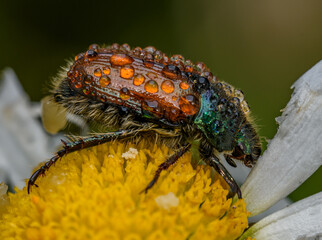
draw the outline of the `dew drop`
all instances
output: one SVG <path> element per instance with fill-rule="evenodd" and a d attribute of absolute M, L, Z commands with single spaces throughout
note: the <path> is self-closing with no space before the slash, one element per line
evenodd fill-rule
<path fill-rule="evenodd" d="M 177 66 L 169 64 L 169 65 L 164 66 L 164 67 L 161 72 L 162 72 L 162 74 L 171 79 L 176 79 L 180 78 L 181 74 L 181 72 L 179 68 Z"/>
<path fill-rule="evenodd" d="M 206 65 L 202 62 L 198 62 L 196 65 L 196 66 L 198 70 L 198 71 L 203 72 L 207 69 Z"/>
<path fill-rule="evenodd" d="M 154 58 L 152 54 L 151 53 L 147 53 L 144 57 L 143 62 L 144 66 L 148 68 L 152 68 L 154 65 Z"/>
<path fill-rule="evenodd" d="M 75 88 L 79 89 L 80 88 L 82 87 L 82 83 L 80 82 L 76 82 L 75 84 Z"/>
<path fill-rule="evenodd" d="M 112 55 L 110 59 L 111 63 L 112 64 L 118 66 L 123 66 L 129 64 L 131 64 L 134 60 L 133 58 L 125 54 L 116 54 Z"/>
<path fill-rule="evenodd" d="M 132 52 L 135 56 L 140 56 L 141 52 L 142 52 L 142 48 L 138 47 L 137 47 L 133 49 Z"/>
<path fill-rule="evenodd" d="M 130 99 L 130 91 L 126 88 L 122 88 L 120 91 L 120 97 L 122 100 L 126 100 Z"/>
<path fill-rule="evenodd" d="M 85 86 L 83 89 L 83 93 L 86 95 L 88 95 L 89 94 L 91 89 L 90 88 L 89 86 Z"/>
<path fill-rule="evenodd" d="M 223 112 L 227 109 L 226 108 L 224 104 L 218 104 L 216 108 L 218 110 L 216 111 Z"/>
<path fill-rule="evenodd" d="M 137 86 L 138 86 L 144 83 L 145 79 L 145 77 L 143 75 L 139 74 L 135 76 L 133 80 L 133 84 Z"/>
<path fill-rule="evenodd" d="M 184 96 L 179 99 L 179 106 L 182 111 L 183 112 L 188 115 L 193 115 L 197 113 L 199 109 L 199 100 L 193 95 L 189 95 L 191 94 Z"/>
<path fill-rule="evenodd" d="M 89 58 L 93 58 L 97 56 L 98 54 L 95 50 L 91 49 L 89 50 L 85 53 L 85 57 Z"/>
<path fill-rule="evenodd" d="M 179 63 L 184 61 L 184 57 L 181 55 L 174 55 L 173 56 L 172 55 L 170 59 L 172 62 Z"/>
<path fill-rule="evenodd" d="M 129 44 L 126 43 L 122 45 L 121 48 L 121 49 L 129 52 L 131 50 Z"/>
<path fill-rule="evenodd" d="M 149 47 L 145 47 L 144 50 L 145 51 L 151 54 L 153 54 L 156 50 L 156 48 L 152 46 L 147 46 Z"/>
<path fill-rule="evenodd" d="M 164 80 L 166 81 L 163 81 L 161 85 L 161 89 L 166 93 L 172 93 L 174 90 L 174 86 L 173 82 L 169 80 Z"/>
<path fill-rule="evenodd" d="M 93 77 L 90 75 L 86 75 L 84 79 L 85 84 L 91 84 L 93 80 Z"/>
<path fill-rule="evenodd" d="M 188 88 L 190 87 L 189 84 L 186 82 L 182 81 L 181 83 L 180 81 L 179 87 L 184 90 L 190 89 Z"/>
<path fill-rule="evenodd" d="M 157 79 L 158 78 L 157 74 L 156 74 L 152 72 L 149 72 L 145 75 L 148 75 L 146 76 L 153 80 Z"/>
<path fill-rule="evenodd" d="M 209 88 L 209 84 L 210 84 L 207 78 L 202 76 L 199 76 L 198 78 L 194 80 L 194 84 L 195 82 L 194 86 L 199 92 L 205 89 Z"/>
<path fill-rule="evenodd" d="M 240 104 L 240 99 L 237 97 L 233 97 L 232 100 L 231 100 L 234 105 L 239 106 Z"/>
<path fill-rule="evenodd" d="M 120 47 L 118 43 L 113 43 L 111 46 L 112 49 L 118 50 Z"/>
<path fill-rule="evenodd" d="M 145 110 L 152 112 L 160 112 L 160 110 L 158 101 L 154 100 L 146 100 L 142 102 L 142 108 Z"/>
<path fill-rule="evenodd" d="M 161 51 L 157 50 L 154 54 L 154 57 L 155 61 L 160 62 L 161 61 L 163 56 Z"/>
<path fill-rule="evenodd" d="M 103 74 L 108 75 L 110 74 L 111 70 L 109 67 L 104 67 L 103 70 Z"/>
<path fill-rule="evenodd" d="M 99 49 L 99 45 L 97 44 L 92 44 L 89 46 L 89 50 L 94 50 Z"/>
<path fill-rule="evenodd" d="M 237 89 L 234 91 L 234 96 L 240 99 L 240 101 L 243 101 L 244 99 L 244 95 L 242 91 Z"/>
<path fill-rule="evenodd" d="M 109 77 L 107 76 L 102 76 L 99 80 L 99 85 L 104 88 L 109 85 L 111 81 Z"/>
<path fill-rule="evenodd" d="M 94 70 L 94 75 L 97 77 L 101 77 L 102 75 L 101 69 L 98 68 Z"/>
<path fill-rule="evenodd" d="M 103 102 L 106 102 L 107 101 L 107 97 L 105 95 L 101 95 L 103 96 L 100 96 L 100 100 Z"/>
<path fill-rule="evenodd" d="M 232 90 L 232 89 L 229 85 L 225 84 L 223 85 L 223 89 L 227 95 L 231 95 L 233 93 Z"/>
<path fill-rule="evenodd" d="M 244 100 L 243 100 L 240 105 L 242 109 L 245 114 L 248 114 L 250 111 L 249 107 L 246 101 Z"/>
<path fill-rule="evenodd" d="M 70 69 L 67 73 L 67 75 L 70 79 L 73 75 L 75 73 L 71 70 Z"/>
<path fill-rule="evenodd" d="M 187 72 L 191 72 L 189 73 L 193 72 L 193 67 L 189 65 L 186 65 L 185 67 L 185 71 Z"/>
<path fill-rule="evenodd" d="M 132 66 L 126 65 L 127 66 L 123 66 L 120 71 L 120 76 L 123 78 L 128 79 L 132 77 L 133 77 L 134 73 L 134 68 Z"/>
<path fill-rule="evenodd" d="M 85 56 L 83 55 L 85 54 L 81 53 L 79 54 L 76 56 L 75 56 L 74 60 L 76 61 Z"/>
<path fill-rule="evenodd" d="M 207 71 L 205 72 L 204 72 L 200 75 L 205 77 L 210 81 L 214 80 L 213 79 L 213 74 L 211 72 Z"/>
<path fill-rule="evenodd" d="M 144 87 L 146 91 L 150 93 L 154 93 L 158 92 L 158 86 L 157 82 L 153 80 L 149 80 L 145 85 Z"/>
<path fill-rule="evenodd" d="M 165 55 L 164 54 L 161 60 L 161 62 L 166 63 L 170 62 L 169 61 L 169 58 Z"/>

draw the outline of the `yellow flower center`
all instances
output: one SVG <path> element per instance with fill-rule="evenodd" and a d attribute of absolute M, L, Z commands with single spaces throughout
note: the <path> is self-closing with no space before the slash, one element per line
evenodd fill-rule
<path fill-rule="evenodd" d="M 17 189 L 15 194 L 9 194 L 9 201 L 0 213 L 0 239 L 120 239 L 202 239 L 236 239 L 248 226 L 247 217 L 248 213 L 243 199 L 234 202 L 231 198 L 227 199 L 228 187 L 224 180 L 216 174 L 213 178 L 210 166 L 200 165 L 193 167 L 191 163 L 191 153 L 187 153 L 173 166 L 162 173 L 158 181 L 147 193 L 140 193 L 152 179 L 157 168 L 172 153 L 170 149 L 164 146 L 158 146 L 142 141 L 138 144 L 114 142 L 68 154 L 51 167 L 44 177 L 40 177 L 37 182 L 39 188 L 34 187 L 29 196 L 25 188 L 21 190 Z"/>

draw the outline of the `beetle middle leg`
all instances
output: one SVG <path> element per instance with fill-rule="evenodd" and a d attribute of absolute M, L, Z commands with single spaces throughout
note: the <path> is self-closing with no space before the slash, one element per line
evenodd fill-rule
<path fill-rule="evenodd" d="M 69 153 L 82 149 L 92 147 L 98 145 L 117 139 L 123 139 L 132 137 L 138 132 L 131 130 L 119 130 L 121 131 L 112 132 L 94 136 L 84 138 L 80 138 L 76 141 L 68 142 L 62 141 L 64 145 L 62 150 L 58 151 L 53 157 L 37 170 L 33 173 L 28 182 L 27 190 L 29 194 L 31 189 L 34 184 L 37 188 L 39 186 L 35 183 L 39 176 L 44 174 L 58 159 Z"/>
<path fill-rule="evenodd" d="M 167 170 L 170 166 L 177 162 L 177 161 L 182 155 L 188 151 L 191 145 L 192 144 L 185 144 L 185 145 L 172 155 L 164 162 L 158 166 L 157 172 L 156 170 L 153 180 L 152 178 L 152 180 L 142 192 L 148 193 L 147 192 L 148 190 L 153 187 L 153 186 L 157 181 L 160 175 L 163 170 Z"/>

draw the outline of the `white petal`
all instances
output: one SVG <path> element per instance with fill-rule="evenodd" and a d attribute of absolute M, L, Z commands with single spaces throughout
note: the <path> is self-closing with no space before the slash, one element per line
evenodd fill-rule
<path fill-rule="evenodd" d="M 245 239 L 249 236 L 257 239 L 264 240 L 278 240 L 285 239 L 289 240 L 302 239 L 318 239 L 322 238 L 322 192 L 321 192 L 303 200 L 297 202 L 288 207 L 273 214 L 263 219 L 251 227 L 244 233 L 240 239 Z"/>
<path fill-rule="evenodd" d="M 14 186 L 23 187 L 25 184 L 23 180 L 30 177 L 32 169 L 40 162 L 51 156 L 51 152 L 55 150 L 56 145 L 50 142 L 39 121 L 37 121 L 37 113 L 35 114 L 34 108 L 20 84 L 14 72 L 10 69 L 6 69 L 3 73 L 3 77 L 0 88 L 0 171 L 1 173 L 0 180 L 8 182 Z"/>
<path fill-rule="evenodd" d="M 302 76 L 292 87 L 295 88 L 290 101 L 286 107 L 281 117 L 277 119 L 280 125 L 277 133 L 273 140 L 269 143 L 268 148 L 258 162 L 242 187 L 242 192 L 247 204 L 247 209 L 251 212 L 252 216 L 260 213 L 267 209 L 275 203 L 288 195 L 304 182 L 309 176 L 317 170 L 322 163 L 322 149 L 321 145 L 322 139 L 322 61 L 321 61 Z"/>

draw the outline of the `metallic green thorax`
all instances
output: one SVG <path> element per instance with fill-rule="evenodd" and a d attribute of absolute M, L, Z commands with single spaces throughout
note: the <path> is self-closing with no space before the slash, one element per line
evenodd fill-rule
<path fill-rule="evenodd" d="M 242 130 L 246 121 L 246 117 L 241 110 L 240 106 L 240 102 L 238 98 L 227 94 L 223 89 L 222 85 L 217 86 L 211 86 L 209 89 L 202 93 L 200 97 L 201 105 L 199 112 L 194 121 L 197 126 L 205 135 L 210 143 L 220 152 L 233 150 L 235 146 L 239 143 L 246 145 L 247 150 L 248 150 L 246 154 L 250 153 L 251 149 L 250 150 L 251 139 L 247 139 L 247 137 Z"/>

